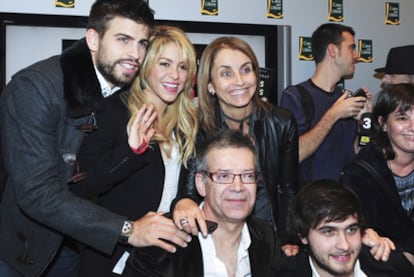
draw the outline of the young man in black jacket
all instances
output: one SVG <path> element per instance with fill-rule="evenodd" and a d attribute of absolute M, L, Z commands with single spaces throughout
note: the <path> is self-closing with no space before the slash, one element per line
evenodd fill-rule
<path fill-rule="evenodd" d="M 335 181 L 329 180 L 319 180 L 307 185 L 300 190 L 293 202 L 289 225 L 291 232 L 298 235 L 304 246 L 297 256 L 286 257 L 282 267 L 276 276 L 298 276 L 302 277 L 321 276 L 342 276 L 346 277 L 363 276 L 389 277 L 394 276 L 414 276 L 414 268 L 401 252 L 392 251 L 387 262 L 374 260 L 367 246 L 362 245 L 361 237 L 364 227 L 364 221 L 359 200 L 351 190 Z"/>

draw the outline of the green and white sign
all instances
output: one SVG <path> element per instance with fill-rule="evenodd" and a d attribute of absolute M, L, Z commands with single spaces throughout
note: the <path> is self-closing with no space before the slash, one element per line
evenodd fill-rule
<path fill-rule="evenodd" d="M 283 18 L 283 1 L 281 0 L 267 0 L 267 17 L 270 18 L 280 19 Z"/>
<path fill-rule="evenodd" d="M 344 18 L 343 13 L 343 0 L 329 0 L 329 11 L 328 20 L 330 21 L 339 22 L 343 22 Z"/>
<path fill-rule="evenodd" d="M 201 13 L 203 15 L 218 15 L 218 0 L 202 0 L 202 4 Z"/>

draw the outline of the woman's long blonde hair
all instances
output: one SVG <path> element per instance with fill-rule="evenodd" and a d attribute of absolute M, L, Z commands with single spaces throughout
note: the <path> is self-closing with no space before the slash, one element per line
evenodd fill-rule
<path fill-rule="evenodd" d="M 160 144 L 161 149 L 170 157 L 173 138 L 172 133 L 174 132 L 176 141 L 180 152 L 180 160 L 186 168 L 188 160 L 195 155 L 195 141 L 198 128 L 198 123 L 197 112 L 192 93 L 196 71 L 196 55 L 192 44 L 184 32 L 180 29 L 175 27 L 163 25 L 155 28 L 150 40 L 150 44 L 146 56 L 140 69 L 140 73 L 133 83 L 128 98 L 128 105 L 131 116 L 127 126 L 128 135 L 131 127 L 138 112 L 144 104 L 151 105 L 150 100 L 143 91 L 149 85 L 148 78 L 153 67 L 158 61 L 159 55 L 167 44 L 173 42 L 182 52 L 182 56 L 188 71 L 188 79 L 185 84 L 183 89 L 179 94 L 176 100 L 167 107 L 162 123 L 156 121 L 154 125 L 156 132 L 152 139 Z"/>

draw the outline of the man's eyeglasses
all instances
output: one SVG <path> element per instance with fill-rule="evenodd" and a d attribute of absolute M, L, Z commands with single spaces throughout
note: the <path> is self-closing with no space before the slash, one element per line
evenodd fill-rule
<path fill-rule="evenodd" d="M 249 184 L 256 183 L 260 175 L 256 172 L 247 172 L 238 174 L 227 172 L 212 172 L 202 171 L 202 173 L 208 176 L 213 182 L 221 184 L 232 184 L 234 181 L 236 176 L 240 176 L 241 182 L 245 184 Z"/>

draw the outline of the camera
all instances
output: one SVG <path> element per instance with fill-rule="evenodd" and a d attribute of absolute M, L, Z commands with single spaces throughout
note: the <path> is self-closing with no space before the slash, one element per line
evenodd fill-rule
<path fill-rule="evenodd" d="M 348 97 L 357 97 L 361 96 L 363 97 L 367 97 L 363 89 L 361 88 L 360 88 L 354 92 L 353 92 L 349 90 L 348 91 Z"/>

